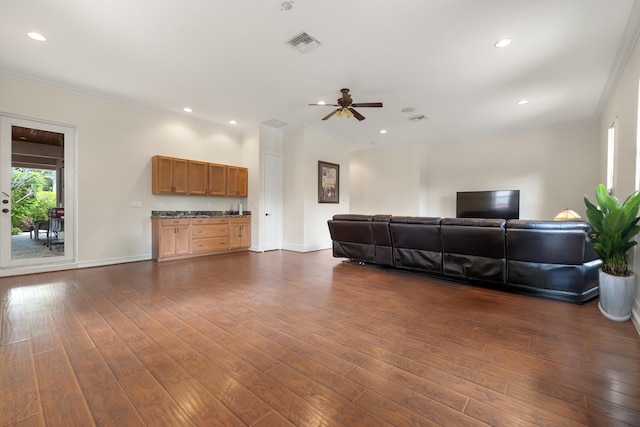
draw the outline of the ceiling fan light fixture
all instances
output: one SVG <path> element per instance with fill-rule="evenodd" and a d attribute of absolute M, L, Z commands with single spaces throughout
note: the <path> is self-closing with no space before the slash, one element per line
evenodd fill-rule
<path fill-rule="evenodd" d="M 348 109 L 347 108 L 343 108 L 335 114 L 337 115 L 335 116 L 342 118 L 348 118 L 346 119 L 353 117 L 353 113 Z"/>

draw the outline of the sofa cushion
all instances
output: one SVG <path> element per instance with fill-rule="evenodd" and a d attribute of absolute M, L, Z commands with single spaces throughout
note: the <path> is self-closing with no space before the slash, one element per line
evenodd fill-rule
<path fill-rule="evenodd" d="M 393 250 L 389 224 L 391 219 L 391 215 L 375 215 L 371 225 L 374 244 L 374 256 L 376 264 L 387 266 L 393 266 Z"/>
<path fill-rule="evenodd" d="M 333 220 L 328 221 L 329 230 L 333 243 L 333 253 L 334 257 L 343 257 L 364 262 L 374 262 L 374 244 L 371 225 L 374 216 L 366 215 L 354 215 L 344 214 L 342 215 L 335 215 Z"/>
<path fill-rule="evenodd" d="M 544 221 L 522 220 L 508 220 L 507 225 L 507 244 L 509 260 L 532 262 L 550 264 L 566 264 L 579 265 L 598 258 L 588 241 L 587 231 L 590 229 L 588 223 L 576 221 Z"/>
<path fill-rule="evenodd" d="M 440 231 L 440 217 L 391 217 L 390 230 L 393 247 L 393 256 L 394 266 L 400 268 L 411 269 L 440 274 L 442 273 L 442 251 Z"/>
<path fill-rule="evenodd" d="M 442 224 L 443 273 L 453 277 L 505 284 L 506 280 L 505 220 L 497 219 L 453 218 L 444 218 Z"/>

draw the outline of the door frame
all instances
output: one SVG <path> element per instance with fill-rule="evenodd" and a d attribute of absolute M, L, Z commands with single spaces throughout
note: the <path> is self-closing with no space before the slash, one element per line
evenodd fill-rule
<path fill-rule="evenodd" d="M 77 168 L 76 159 L 77 149 L 76 126 L 27 117 L 4 113 L 0 113 L 0 191 L 11 195 L 10 181 L 11 183 L 12 126 L 18 126 L 45 130 L 64 134 L 64 183 L 65 233 L 64 255 L 53 257 L 11 260 L 11 213 L 0 213 L 0 276 L 59 270 L 74 267 L 76 262 L 76 249 L 77 245 L 76 236 L 76 214 L 77 198 L 76 193 L 77 183 L 76 172 Z M 10 201 L 8 205 L 2 204 L 2 208 L 11 207 Z"/>

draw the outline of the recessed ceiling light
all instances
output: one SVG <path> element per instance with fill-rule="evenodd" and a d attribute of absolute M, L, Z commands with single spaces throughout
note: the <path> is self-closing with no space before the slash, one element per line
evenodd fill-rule
<path fill-rule="evenodd" d="M 500 48 L 502 48 L 508 46 L 512 43 L 512 40 L 508 38 L 506 38 L 500 40 L 495 43 L 495 47 Z"/>
<path fill-rule="evenodd" d="M 27 35 L 31 38 L 38 41 L 42 41 L 42 42 L 46 41 L 46 37 L 41 34 L 37 32 L 28 32 Z"/>
<path fill-rule="evenodd" d="M 387 130 L 383 129 L 381 131 L 380 129 L 380 134 L 386 134 L 387 132 Z"/>
<path fill-rule="evenodd" d="M 410 113 L 415 111 L 415 108 L 411 107 L 406 107 L 402 109 L 401 112 L 406 113 Z"/>
<path fill-rule="evenodd" d="M 529 101 L 525 99 L 521 99 L 523 100 L 518 101 L 518 105 L 524 105 L 529 103 Z"/>
<path fill-rule="evenodd" d="M 229 123 L 233 125 L 237 124 L 237 121 L 235 120 L 230 120 Z"/>
<path fill-rule="evenodd" d="M 187 107 L 183 108 L 183 111 L 189 113 L 190 113 L 194 110 L 190 109 L 192 108 Z"/>

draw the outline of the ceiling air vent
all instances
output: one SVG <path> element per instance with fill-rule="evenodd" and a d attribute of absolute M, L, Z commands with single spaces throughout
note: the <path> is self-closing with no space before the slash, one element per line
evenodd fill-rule
<path fill-rule="evenodd" d="M 409 116 L 408 119 L 409 120 L 413 122 L 417 122 L 422 121 L 427 119 L 427 117 L 422 114 L 417 115 Z"/>
<path fill-rule="evenodd" d="M 305 53 L 309 51 L 314 49 L 320 45 L 320 42 L 305 32 L 304 32 L 294 37 L 290 40 L 288 42 L 292 47 L 302 53 Z"/>
<path fill-rule="evenodd" d="M 279 128 L 288 125 L 288 123 L 275 119 L 271 119 L 269 120 L 261 123 L 264 125 L 274 128 Z"/>

